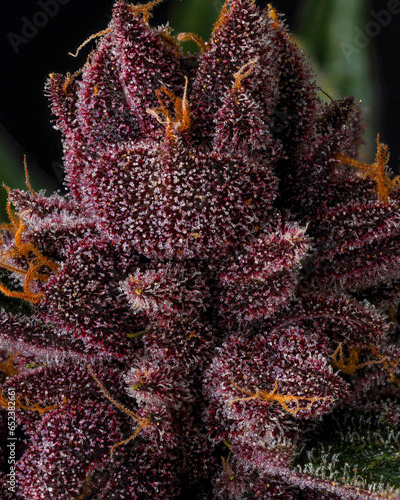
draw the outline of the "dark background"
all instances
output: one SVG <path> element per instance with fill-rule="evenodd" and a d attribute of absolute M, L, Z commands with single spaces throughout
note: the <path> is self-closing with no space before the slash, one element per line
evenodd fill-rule
<path fill-rule="evenodd" d="M 67 53 L 72 52 L 90 35 L 105 28 L 110 18 L 113 0 L 59 0 L 58 11 L 46 21 L 38 12 L 43 12 L 43 4 L 50 2 L 53 8 L 56 0 L 28 0 L 16 2 L 8 2 L 1 19 L 1 54 L 2 70 L 0 115 L 1 127 L 1 145 L 14 162 L 4 165 L 5 170 L 0 169 L 0 181 L 9 181 L 13 165 L 22 165 L 23 153 L 27 154 L 29 167 L 34 179 L 34 188 L 44 186 L 51 190 L 61 188 L 62 184 L 61 158 L 62 154 L 60 133 L 52 129 L 50 111 L 44 92 L 44 84 L 50 72 L 72 73 L 83 65 L 90 50 L 96 45 L 94 41 L 75 59 Z M 372 38 L 360 56 L 367 54 L 370 65 L 364 73 L 359 75 L 359 81 L 369 81 L 373 103 L 365 103 L 375 112 L 368 114 L 371 118 L 371 137 L 375 136 L 375 129 L 380 131 L 382 141 L 388 143 L 391 151 L 391 169 L 396 172 L 400 170 L 400 92 L 399 88 L 400 64 L 399 44 L 400 28 L 400 14 L 392 16 L 391 22 Z M 223 0 L 166 0 L 155 8 L 152 24 L 178 23 L 179 28 L 187 23 L 190 29 L 195 20 L 196 8 L 208 21 L 200 30 L 202 35 L 209 33 Z M 302 29 L 317 35 L 329 29 L 312 18 L 313 1 L 276 0 L 272 3 L 280 12 L 284 13 L 288 24 L 295 33 Z M 389 1 L 366 0 L 361 3 L 363 18 L 358 25 L 362 31 L 371 19 L 371 11 L 379 12 L 387 7 Z M 23 24 L 34 19 L 44 25 L 31 33 L 27 43 L 19 43 L 19 39 L 14 37 L 14 48 L 9 37 L 21 36 Z M 344 0 L 319 0 L 319 7 L 338 6 Z M 316 42 L 315 60 L 323 65 L 323 55 L 318 54 L 318 42 Z M 374 140 L 366 154 L 373 160 Z M 338 98 L 342 89 L 336 87 L 334 97 Z M 183 18 L 178 17 L 181 8 Z M 194 10 L 190 4 L 196 4 Z M 354 54 L 355 61 L 359 54 Z"/>

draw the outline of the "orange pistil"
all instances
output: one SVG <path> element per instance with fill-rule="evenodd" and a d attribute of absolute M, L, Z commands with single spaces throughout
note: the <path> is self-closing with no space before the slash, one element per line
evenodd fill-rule
<path fill-rule="evenodd" d="M 81 49 L 88 44 L 92 40 L 105 35 L 106 34 L 110 31 L 110 28 L 107 28 L 107 29 L 100 31 L 88 37 L 78 48 L 75 53 L 73 53 L 69 52 L 68 55 L 70 55 L 73 57 L 77 57 Z"/>
<path fill-rule="evenodd" d="M 196 43 L 200 49 L 202 54 L 206 53 L 206 45 L 205 43 L 200 36 L 197 35 L 192 33 L 180 33 L 177 38 L 177 40 L 181 42 L 192 41 Z"/>
<path fill-rule="evenodd" d="M 64 82 L 62 86 L 62 90 L 67 97 L 68 93 L 68 90 L 70 86 L 75 78 L 77 76 L 83 71 L 83 67 L 79 70 L 71 75 L 71 73 L 67 72 L 65 81 Z M 49 77 L 51 81 L 54 80 L 55 74 L 50 72 Z"/>
<path fill-rule="evenodd" d="M 188 78 L 185 76 L 185 85 L 183 98 L 179 98 L 170 90 L 164 87 L 155 91 L 160 105 L 160 109 L 146 109 L 147 112 L 155 117 L 159 123 L 166 125 L 166 133 L 167 137 L 173 137 L 174 131 L 181 132 L 187 131 L 190 127 L 191 123 L 190 112 L 187 96 Z M 172 117 L 170 111 L 165 106 L 161 97 L 162 92 L 167 95 L 167 97 L 173 102 L 175 113 L 175 118 Z M 164 119 L 160 118 L 164 115 Z"/>
<path fill-rule="evenodd" d="M 81 68 L 72 74 L 68 72 L 67 71 L 66 78 L 66 79 L 62 87 L 64 94 L 67 95 L 68 93 L 68 89 L 69 87 L 75 79 L 78 76 L 83 72 L 84 68 L 83 66 L 82 68 Z M 52 75 L 49 76 L 52 77 Z"/>
<path fill-rule="evenodd" d="M 262 402 L 270 403 L 275 401 L 279 403 L 283 408 L 294 416 L 297 416 L 299 411 L 308 409 L 316 402 L 322 400 L 327 400 L 334 401 L 329 397 L 305 397 L 290 395 L 283 395 L 277 394 L 278 382 L 276 379 L 274 389 L 270 392 L 266 392 L 261 390 L 254 393 L 241 388 L 231 380 L 231 384 L 242 392 L 249 395 L 247 398 L 238 398 L 230 401 L 229 403 L 230 407 L 234 402 L 241 401 L 247 401 L 253 399 L 258 399 Z M 287 403 L 291 403 L 292 402 L 296 402 L 296 408 L 292 409 L 288 407 Z M 299 406 L 301 401 L 309 401 L 308 405 L 303 407 Z"/>
<path fill-rule="evenodd" d="M 253 69 L 255 64 L 258 60 L 258 56 L 242 66 L 236 73 L 234 73 L 235 82 L 233 86 L 233 90 L 237 91 L 241 91 L 242 89 L 242 84 L 243 80 L 249 76 Z"/>
<path fill-rule="evenodd" d="M 112 460 L 113 454 L 115 448 L 119 446 L 127 443 L 135 439 L 142 429 L 150 424 L 150 419 L 146 417 L 141 417 L 132 411 L 128 409 L 116 401 L 108 392 L 98 378 L 94 373 L 90 365 L 88 365 L 88 371 L 99 386 L 102 391 L 108 400 L 113 404 L 120 410 L 128 415 L 139 424 L 135 431 L 131 436 L 124 440 L 120 441 L 112 446 L 110 452 L 110 456 Z"/>
<path fill-rule="evenodd" d="M 91 54 L 88 55 L 86 63 L 82 67 L 72 74 L 69 72 L 67 72 L 65 81 L 62 87 L 62 89 L 65 95 L 68 95 L 68 90 L 70 86 L 76 78 L 84 71 L 86 66 L 90 62 Z M 110 30 L 110 28 L 107 28 L 89 36 L 77 49 L 75 53 L 67 53 L 73 57 L 77 57 L 82 48 L 83 48 L 91 41 L 95 39 L 103 36 L 107 34 Z M 54 74 L 50 74 L 50 79 L 54 78 Z M 94 89 L 95 96 L 97 93 Z"/>
<path fill-rule="evenodd" d="M 0 267 L 15 273 L 25 276 L 24 282 L 23 291 L 13 291 L 0 284 L 0 291 L 7 296 L 26 300 L 32 303 L 37 303 L 42 297 L 42 292 L 32 292 L 31 285 L 33 281 L 47 281 L 49 277 L 49 270 L 56 272 L 58 269 L 58 265 L 47 258 L 30 243 L 24 243 L 22 240 L 25 227 L 23 217 L 30 211 L 28 210 L 20 214 L 18 221 L 11 212 L 9 201 L 6 208 L 12 223 L 1 225 L 0 230 L 5 230 L 11 234 L 14 238 L 14 245 L 0 255 Z M 13 263 L 13 259 L 25 259 L 27 266 L 21 267 L 16 267 Z"/>
<path fill-rule="evenodd" d="M 36 411 L 40 413 L 40 414 L 45 413 L 49 411 L 54 410 L 61 408 L 61 406 L 65 405 L 67 401 L 64 395 L 63 401 L 61 404 L 51 405 L 43 407 L 38 403 L 31 403 L 28 399 L 24 398 L 26 397 L 18 398 L 16 405 L 16 407 L 27 410 L 32 411 Z M 22 404 L 20 401 L 24 399 L 26 401 L 27 405 Z"/>
<path fill-rule="evenodd" d="M 360 346 L 351 350 L 348 358 L 345 358 L 343 352 L 342 343 L 340 343 L 338 347 L 332 356 L 332 363 L 334 368 L 338 369 L 343 373 L 348 375 L 352 375 L 358 370 L 364 367 L 372 364 L 376 364 L 376 361 L 372 361 L 361 363 L 359 361 L 360 356 L 360 352 L 366 348 L 362 346 Z"/>
<path fill-rule="evenodd" d="M 156 5 L 161 3 L 164 0 L 155 0 L 145 4 L 130 5 L 130 8 L 133 13 L 137 15 L 141 15 L 143 19 L 147 24 L 152 15 L 151 11 Z"/>
<path fill-rule="evenodd" d="M 342 344 L 341 342 L 332 356 L 332 363 L 333 367 L 348 375 L 353 375 L 358 370 L 367 366 L 382 364 L 385 369 L 390 375 L 388 382 L 394 382 L 400 389 L 400 381 L 396 378 L 392 369 L 398 365 L 399 361 L 390 361 L 388 357 L 382 356 L 374 346 L 357 346 L 351 350 L 347 358 L 344 357 Z M 378 358 L 366 362 L 360 363 L 360 353 L 363 351 L 369 351 Z"/>
<path fill-rule="evenodd" d="M 218 31 L 224 27 L 228 19 L 229 7 L 230 0 L 226 0 L 220 12 L 220 14 L 213 28 L 213 34 L 215 35 Z"/>
<path fill-rule="evenodd" d="M 381 200 L 386 204 L 388 203 L 388 199 L 391 192 L 395 186 L 400 184 L 400 176 L 396 176 L 395 178 L 391 179 L 386 169 L 389 161 L 389 157 L 388 146 L 380 142 L 378 133 L 377 140 L 377 151 L 375 161 L 373 164 L 369 164 L 353 159 L 340 153 L 334 157 L 342 163 L 355 167 L 362 171 L 365 177 L 368 177 L 377 182 L 377 190 Z"/>
<path fill-rule="evenodd" d="M 143 281 L 139 279 L 137 279 L 132 276 L 129 277 L 129 278 L 132 283 L 136 285 L 135 292 L 137 295 L 141 295 L 143 292 Z"/>
<path fill-rule="evenodd" d="M 7 376 L 14 376 L 18 374 L 18 370 L 14 365 L 14 361 L 16 357 L 19 353 L 17 352 L 11 356 L 5 361 L 0 363 L 0 371 L 4 373 Z"/>
<path fill-rule="evenodd" d="M 29 178 L 29 174 L 27 164 L 26 155 L 24 155 L 24 168 L 25 174 L 26 184 L 29 190 L 35 199 L 36 197 L 37 199 L 37 195 L 32 188 L 30 182 Z"/>
<path fill-rule="evenodd" d="M 17 225 L 17 221 L 11 209 L 11 201 L 10 197 L 11 193 L 11 189 L 8 186 L 4 185 L 4 187 L 6 190 L 8 194 L 8 198 L 7 202 L 6 207 L 7 214 L 11 222 L 10 224 L 2 224 L 0 225 L 0 229 L 11 230 Z"/>
<path fill-rule="evenodd" d="M 280 28 L 280 24 L 277 12 L 275 8 L 270 4 L 268 4 L 268 17 L 271 19 L 273 28 L 275 29 L 279 29 Z"/>
<path fill-rule="evenodd" d="M 90 53 L 87 58 L 86 63 L 79 69 L 72 74 L 69 72 L 66 73 L 66 77 L 63 84 L 62 84 L 61 88 L 65 95 L 68 96 L 69 90 L 70 87 L 76 78 L 81 74 L 82 74 L 86 67 L 90 62 L 91 57 L 92 53 Z M 55 76 L 54 73 L 49 74 L 50 80 L 53 80 Z M 101 32 L 94 35 L 89 39 L 95 38 L 104 32 Z M 89 40 L 85 41 L 78 50 L 84 46 Z M 109 30 L 104 30 L 105 33 Z M 73 56 L 75 54 L 69 54 Z"/>
<path fill-rule="evenodd" d="M 30 411 L 36 411 L 40 413 L 40 414 L 45 413 L 52 410 L 56 410 L 60 408 L 66 404 L 67 400 L 65 396 L 64 396 L 62 403 L 54 405 L 44 406 L 38 403 L 31 403 L 27 398 L 23 396 L 18 398 L 15 402 L 15 408 L 23 409 Z M 10 409 L 10 403 L 0 390 L 0 406 L 6 409 Z M 22 403 L 24 400 L 26 404 Z"/>
<path fill-rule="evenodd" d="M 8 409 L 9 407 L 9 402 L 7 398 L 6 398 L 2 392 L 1 390 L 0 393 L 0 407 L 5 408 L 3 409 Z"/>
<path fill-rule="evenodd" d="M 167 46 L 172 48 L 179 51 L 180 47 L 177 38 L 175 38 L 171 33 L 173 28 L 167 27 L 158 32 L 158 35 Z"/>

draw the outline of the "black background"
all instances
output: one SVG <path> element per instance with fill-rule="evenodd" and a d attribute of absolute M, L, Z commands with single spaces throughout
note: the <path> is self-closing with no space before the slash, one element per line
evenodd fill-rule
<path fill-rule="evenodd" d="M 61 186 L 60 166 L 62 154 L 60 133 L 52 129 L 50 112 L 47 99 L 44 95 L 44 84 L 50 72 L 72 73 L 84 64 L 89 48 L 75 60 L 67 52 L 74 52 L 78 45 L 90 35 L 105 28 L 110 18 L 113 0 L 62 0 L 65 4 L 59 6 L 59 12 L 49 19 L 28 42 L 19 44 L 16 53 L 9 39 L 11 32 L 19 36 L 25 19 L 32 20 L 37 13 L 43 9 L 38 0 L 30 1 L 9 2 L 2 15 L 0 36 L 2 60 L 0 118 L 3 128 L 34 161 Z M 399 89 L 400 63 L 399 45 L 400 25 L 400 13 L 372 40 L 371 46 L 367 49 L 375 51 L 377 79 L 376 98 L 379 102 L 381 140 L 389 144 L 392 155 L 390 166 L 395 171 L 400 170 L 400 93 Z M 275 0 L 274 5 L 279 11 L 283 12 L 290 27 L 295 29 L 298 10 L 303 3 L 290 0 Z M 164 24 L 168 21 L 171 10 L 180 0 L 166 0 L 154 10 L 153 24 Z M 386 1 L 366 0 L 365 9 L 366 23 L 369 19 L 371 10 L 379 11 L 387 5 Z M 210 11 L 210 18 L 215 19 L 216 13 Z"/>

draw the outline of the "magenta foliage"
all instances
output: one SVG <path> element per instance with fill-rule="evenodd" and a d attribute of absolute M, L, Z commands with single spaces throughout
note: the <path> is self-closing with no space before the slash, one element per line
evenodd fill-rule
<path fill-rule="evenodd" d="M 273 8 L 262 12 L 251 0 L 227 0 L 210 40 L 197 55 L 186 54 L 168 29 L 149 27 L 150 6 L 133 6 L 117 0 L 109 27 L 102 32 L 80 75 L 51 75 L 46 89 L 63 138 L 67 194 L 47 197 L 30 189 L 9 191 L 9 223 L 1 226 L 0 263 L 9 279 L 0 287 L 4 294 L 30 302 L 31 316 L 0 311 L 0 347 L 3 354 L 0 433 L 4 434 L 8 390 L 15 388 L 18 426 L 24 443 L 16 462 L 17 499 L 96 499 L 351 499 L 374 498 L 379 495 L 294 470 L 290 464 L 299 444 L 312 437 L 326 417 L 363 408 L 379 408 L 384 396 L 387 412 L 396 415 L 400 389 L 398 348 L 394 344 L 400 295 L 399 192 L 387 172 L 361 176 L 354 159 L 362 137 L 359 110 L 353 97 L 326 104 L 320 99 L 309 64 Z M 0 488 L 7 490 L 4 474 Z"/>

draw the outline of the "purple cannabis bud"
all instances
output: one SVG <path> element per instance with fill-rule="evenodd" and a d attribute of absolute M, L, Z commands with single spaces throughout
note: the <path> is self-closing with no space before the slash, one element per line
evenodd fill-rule
<path fill-rule="evenodd" d="M 208 43 L 191 33 L 173 35 L 170 29 L 150 27 L 151 10 L 160 2 L 132 6 L 117 0 L 109 27 L 94 36 L 99 41 L 82 69 L 71 75 L 51 74 L 46 88 L 63 140 L 67 195 L 33 192 L 27 175 L 27 192 L 8 189 L 8 223 L 0 226 L 1 293 L 28 304 L 24 313 L 0 310 L 0 436 L 6 436 L 6 416 L 12 390 L 21 445 L 15 461 L 16 493 L 11 497 L 7 488 L 7 449 L 0 447 L 0 491 L 4 498 L 39 499 L 253 499 L 381 499 L 375 489 L 340 483 L 309 469 L 298 471 L 292 461 L 301 448 L 317 439 L 325 422 L 341 415 L 384 408 L 390 422 L 399 423 L 400 369 L 396 315 L 400 300 L 400 220 L 398 179 L 390 177 L 387 148 L 379 140 L 376 161 L 370 165 L 356 159 L 362 131 L 357 104 L 352 97 L 323 103 L 306 59 L 274 9 L 260 10 L 252 0 L 226 0 Z M 180 44 L 192 39 L 200 46 L 199 54 L 185 54 Z"/>
<path fill-rule="evenodd" d="M 275 227 L 273 231 L 259 232 L 250 244 L 243 244 L 243 249 L 226 261 L 220 263 L 220 270 L 218 274 L 219 302 L 219 310 L 226 316 L 249 321 L 266 318 L 277 310 L 293 296 L 298 280 L 298 272 L 310 246 L 309 240 L 304 236 L 304 231 L 293 225 L 285 227 Z"/>

